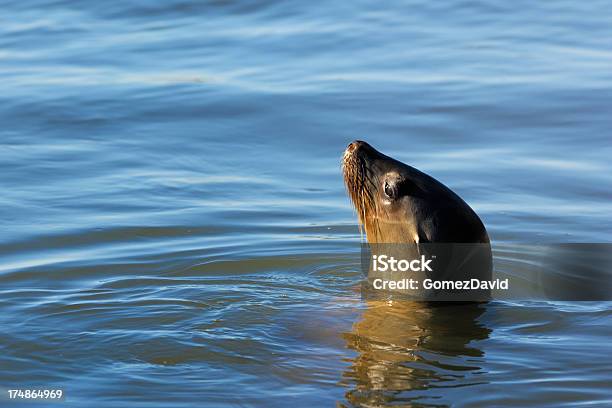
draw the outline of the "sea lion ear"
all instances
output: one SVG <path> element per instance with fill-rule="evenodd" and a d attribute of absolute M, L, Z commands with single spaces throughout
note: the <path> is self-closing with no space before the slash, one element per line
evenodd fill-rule
<path fill-rule="evenodd" d="M 405 178 L 397 181 L 398 195 L 399 197 L 406 196 L 418 196 L 420 191 L 418 187 L 412 180 Z"/>
<path fill-rule="evenodd" d="M 418 189 L 416 185 L 412 181 L 408 179 L 395 177 L 387 177 L 383 182 L 382 188 L 385 196 L 388 200 L 396 200 L 404 196 L 412 195 L 415 196 Z"/>

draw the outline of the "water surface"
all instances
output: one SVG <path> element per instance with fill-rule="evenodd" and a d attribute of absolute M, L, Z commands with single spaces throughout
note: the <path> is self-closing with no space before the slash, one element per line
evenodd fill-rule
<path fill-rule="evenodd" d="M 156 3 L 134 1 L 86 2 L 48 1 L 6 2 L 0 28 L 0 74 L 4 82 L 0 102 L 0 222 L 3 232 L 0 241 L 0 388 L 53 387 L 65 389 L 67 406 L 183 407 L 192 406 L 425 406 L 610 405 L 612 310 L 607 302 L 501 302 L 453 307 L 363 302 L 358 291 L 360 235 L 338 171 L 341 152 L 356 137 L 438 178 L 461 195 L 481 216 L 497 249 L 524 242 L 610 242 L 612 202 L 612 115 L 612 8 L 609 2 L 495 2 L 484 5 L 469 1 L 368 3 L 364 2 L 198 2 L 172 1 Z M 496 259 L 497 267 L 511 274 L 521 257 L 511 251 Z"/>

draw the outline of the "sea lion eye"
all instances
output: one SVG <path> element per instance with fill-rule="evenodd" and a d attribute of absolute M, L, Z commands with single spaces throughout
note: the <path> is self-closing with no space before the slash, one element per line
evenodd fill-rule
<path fill-rule="evenodd" d="M 388 181 L 385 181 L 384 186 L 384 192 L 387 197 L 391 199 L 396 199 L 398 194 L 397 184 L 393 183 L 389 183 Z"/>

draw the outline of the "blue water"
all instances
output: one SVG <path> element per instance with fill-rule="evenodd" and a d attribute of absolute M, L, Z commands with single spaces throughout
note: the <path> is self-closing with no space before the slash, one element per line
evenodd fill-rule
<path fill-rule="evenodd" d="M 172 0 L 164 2 L 5 1 L 0 22 L 0 189 L 0 350 L 1 406 L 23 405 L 6 399 L 6 388 L 62 388 L 67 396 L 63 406 L 185 407 L 190 406 L 486 406 L 612 404 L 610 363 L 612 310 L 607 302 L 493 302 L 486 305 L 430 308 L 419 304 L 388 305 L 362 301 L 358 290 L 360 237 L 339 169 L 341 153 L 350 141 L 361 138 L 386 153 L 436 177 L 460 194 L 483 219 L 495 247 L 524 242 L 610 242 L 612 203 L 612 4 L 608 2 L 384 2 L 196 2 Z M 512 272 L 512 258 L 503 266 Z"/>

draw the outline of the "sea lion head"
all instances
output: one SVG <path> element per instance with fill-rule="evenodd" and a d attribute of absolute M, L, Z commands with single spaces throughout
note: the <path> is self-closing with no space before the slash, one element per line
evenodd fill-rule
<path fill-rule="evenodd" d="M 342 161 L 343 176 L 347 191 L 356 210 L 360 225 L 365 231 L 368 242 L 373 243 L 455 242 L 459 243 L 482 242 L 489 243 L 485 228 L 475 212 L 458 196 L 447 187 L 432 177 L 414 168 L 381 153 L 364 141 L 355 141 L 350 143 L 344 153 Z"/>

